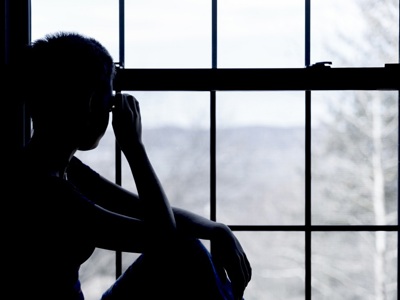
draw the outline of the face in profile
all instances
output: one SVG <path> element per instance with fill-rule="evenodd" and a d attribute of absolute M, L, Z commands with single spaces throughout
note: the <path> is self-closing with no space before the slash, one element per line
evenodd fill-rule
<path fill-rule="evenodd" d="M 109 123 L 110 113 L 113 102 L 112 88 L 112 84 L 111 79 L 109 83 L 105 83 L 96 91 L 92 95 L 90 102 L 90 107 L 88 124 L 87 131 L 83 137 L 82 141 L 80 145 L 79 150 L 85 151 L 95 149 L 98 145 L 105 133 Z"/>

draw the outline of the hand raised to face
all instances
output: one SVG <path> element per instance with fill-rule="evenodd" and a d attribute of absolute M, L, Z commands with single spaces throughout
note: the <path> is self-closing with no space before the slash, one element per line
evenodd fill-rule
<path fill-rule="evenodd" d="M 119 145 L 123 151 L 125 150 L 129 150 L 129 147 L 139 144 L 142 144 L 142 127 L 140 109 L 139 103 L 137 99 L 133 96 L 129 94 L 123 93 L 117 93 L 114 97 L 114 104 L 112 110 L 112 124 L 115 136 Z"/>

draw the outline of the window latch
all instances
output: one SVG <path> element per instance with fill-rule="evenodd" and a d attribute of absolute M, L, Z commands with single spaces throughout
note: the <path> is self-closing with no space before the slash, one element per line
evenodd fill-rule
<path fill-rule="evenodd" d="M 321 61 L 323 62 L 318 62 L 308 67 L 310 68 L 317 69 L 326 68 L 330 68 L 330 67 L 332 63 L 331 61 Z"/>

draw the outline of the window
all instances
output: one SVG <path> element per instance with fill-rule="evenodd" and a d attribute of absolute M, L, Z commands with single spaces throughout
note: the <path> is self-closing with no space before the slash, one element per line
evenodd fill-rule
<path fill-rule="evenodd" d="M 123 67 L 119 72 L 118 82 L 121 90 L 134 92 L 141 103 L 145 130 L 144 136 L 150 157 L 173 204 L 230 225 L 242 242 L 253 265 L 254 277 L 245 294 L 245 299 L 385 299 L 395 299 L 398 294 L 398 146 L 399 1 L 293 0 L 275 1 L 239 0 L 188 1 L 182 0 L 118 1 L 54 1 L 32 0 L 32 39 L 56 30 L 75 30 L 99 39 Z M 93 299 L 114 280 L 115 274 L 108 266 L 116 260 L 116 275 L 135 257 L 99 251 L 81 272 L 87 300 Z M 96 156 L 81 154 L 83 160 L 101 168 L 100 172 L 133 190 L 124 160 L 115 152 L 111 131 L 96 151 Z M 315 63 L 331 61 L 332 65 Z"/>

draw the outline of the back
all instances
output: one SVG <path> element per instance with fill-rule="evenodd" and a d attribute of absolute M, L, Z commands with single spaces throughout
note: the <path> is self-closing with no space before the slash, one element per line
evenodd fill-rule
<path fill-rule="evenodd" d="M 90 239 L 90 215 L 91 203 L 79 193 L 65 180 L 37 172 L 36 163 L 27 159 L 26 154 L 22 153 L 10 177 L 14 183 L 9 182 L 7 189 L 13 186 L 9 195 L 3 202 L 6 208 L 8 219 L 6 226 L 8 228 L 4 245 L 6 245 L 6 259 L 7 289 L 11 288 L 13 299 L 28 299 L 32 298 L 49 299 L 83 299 L 80 290 L 78 275 L 80 265 L 90 256 L 94 249 Z"/>

